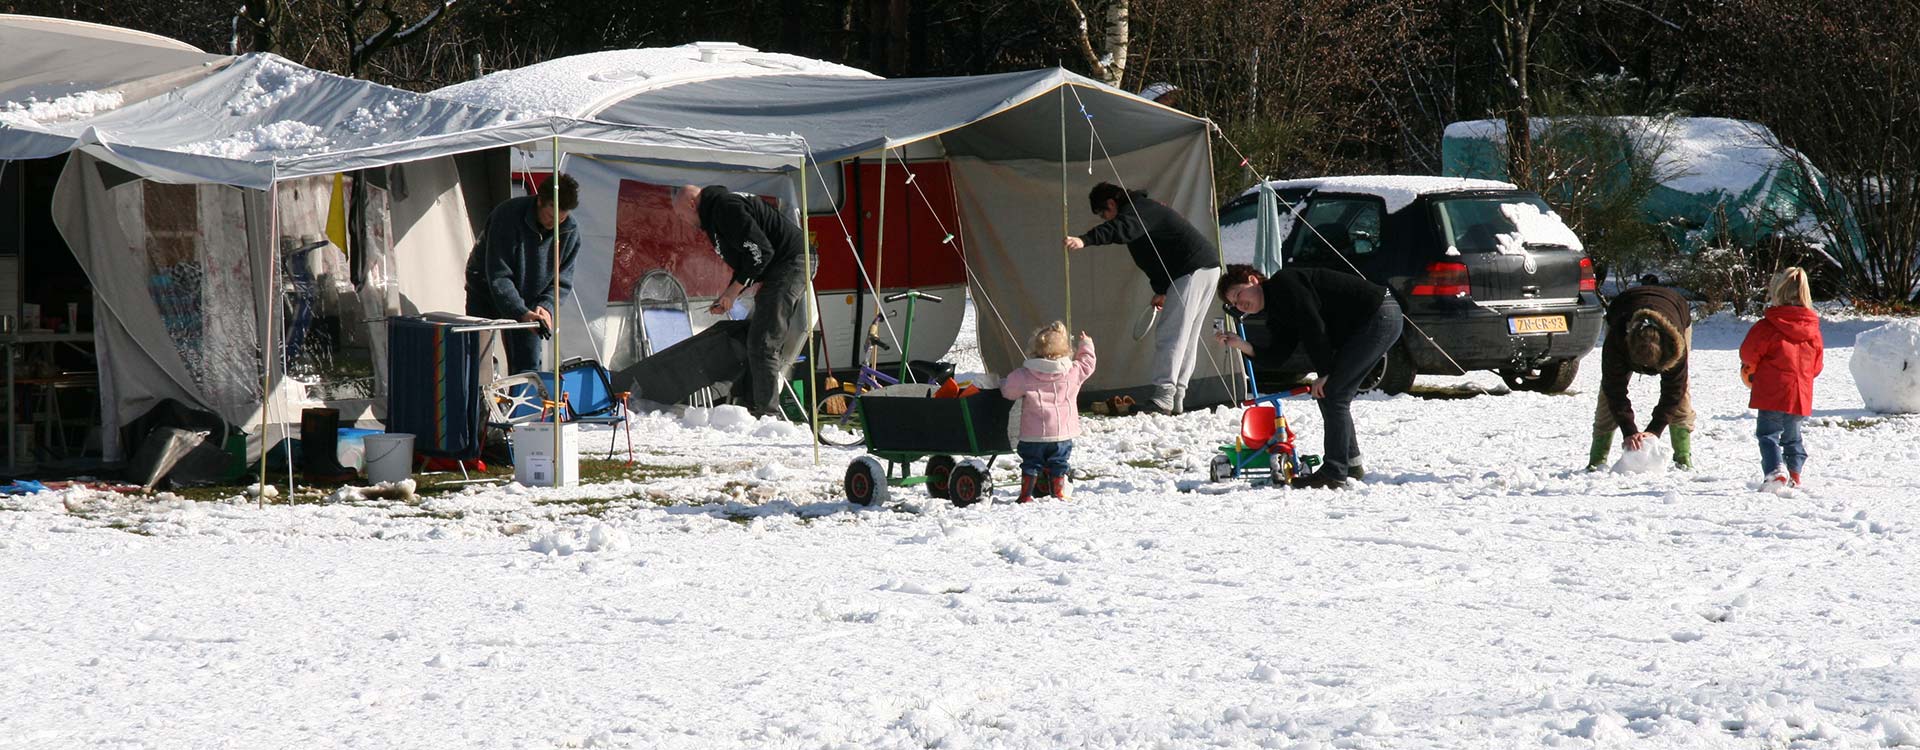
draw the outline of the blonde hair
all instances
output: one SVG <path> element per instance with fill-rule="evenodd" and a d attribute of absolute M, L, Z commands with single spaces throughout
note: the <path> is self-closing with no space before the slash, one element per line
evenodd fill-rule
<path fill-rule="evenodd" d="M 1770 282 L 1768 300 L 1770 305 L 1811 307 L 1811 299 L 1808 279 L 1804 270 L 1798 266 L 1786 268 L 1775 275 Z"/>
<path fill-rule="evenodd" d="M 1071 352 L 1068 332 L 1064 322 L 1056 321 L 1034 331 L 1030 339 L 1029 356 L 1034 358 L 1053 359 L 1067 357 Z"/>

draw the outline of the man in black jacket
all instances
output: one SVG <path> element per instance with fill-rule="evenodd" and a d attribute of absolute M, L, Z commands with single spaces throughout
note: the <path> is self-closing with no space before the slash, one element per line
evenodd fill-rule
<path fill-rule="evenodd" d="M 780 415 L 779 390 L 812 327 L 807 289 L 812 268 L 807 268 L 804 231 L 772 204 L 756 195 L 731 192 L 719 184 L 702 188 L 688 184 L 676 192 L 673 209 L 682 220 L 706 233 L 720 256 L 734 272 L 729 284 L 709 309 L 710 314 L 724 315 L 749 285 L 758 284 L 748 330 L 748 408 L 757 416 Z"/>
<path fill-rule="evenodd" d="M 1229 265 L 1218 286 L 1220 298 L 1244 315 L 1264 315 L 1269 340 L 1257 346 L 1229 333 L 1216 334 L 1219 342 L 1271 367 L 1281 367 L 1297 347 L 1304 347 L 1317 375 L 1310 392 L 1318 402 L 1325 432 L 1323 466 L 1312 474 L 1294 479 L 1294 487 L 1331 489 L 1363 475 L 1350 406 L 1363 378 L 1399 338 L 1403 324 L 1400 308 L 1385 288 L 1352 274 L 1317 268 L 1281 268 L 1270 278 L 1262 278 L 1250 265 Z"/>
<path fill-rule="evenodd" d="M 1128 192 L 1115 185 L 1102 182 L 1089 192 L 1090 209 L 1106 221 L 1083 234 L 1065 238 L 1065 248 L 1075 251 L 1090 245 L 1126 244 L 1135 265 L 1146 274 L 1154 294 L 1149 304 L 1161 310 L 1155 333 L 1156 355 L 1150 408 L 1141 410 L 1171 413 L 1183 411 L 1189 382 L 1197 361 L 1198 350 L 1195 345 L 1211 307 L 1212 290 L 1220 275 L 1219 253 L 1213 243 L 1175 211 L 1141 191 Z"/>
<path fill-rule="evenodd" d="M 522 196 L 506 200 L 491 212 L 485 230 L 470 256 L 466 271 L 467 314 L 479 317 L 542 323 L 543 334 L 551 331 L 558 320 L 554 255 L 556 248 L 554 234 L 557 225 L 559 258 L 558 296 L 570 293 L 572 269 L 580 247 L 577 226 L 569 214 L 578 204 L 578 184 L 570 175 L 561 174 L 549 181 L 538 197 Z M 528 330 L 514 330 L 501 333 L 511 372 L 535 371 L 540 365 L 539 334 Z"/>

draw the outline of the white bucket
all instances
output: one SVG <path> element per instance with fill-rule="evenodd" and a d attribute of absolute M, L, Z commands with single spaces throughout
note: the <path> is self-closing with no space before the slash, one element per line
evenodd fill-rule
<path fill-rule="evenodd" d="M 367 475 L 370 482 L 397 482 L 410 477 L 414 456 L 414 435 L 406 433 L 387 433 L 365 436 L 364 441 Z"/>

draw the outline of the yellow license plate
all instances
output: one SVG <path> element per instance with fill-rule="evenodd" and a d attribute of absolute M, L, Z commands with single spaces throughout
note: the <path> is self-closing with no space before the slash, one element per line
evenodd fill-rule
<path fill-rule="evenodd" d="M 1510 334 L 1563 333 L 1569 331 L 1566 316 L 1552 315 L 1544 316 L 1513 317 L 1509 319 Z"/>

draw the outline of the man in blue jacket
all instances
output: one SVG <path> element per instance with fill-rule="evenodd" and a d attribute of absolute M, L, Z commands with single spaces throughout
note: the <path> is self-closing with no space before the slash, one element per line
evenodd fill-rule
<path fill-rule="evenodd" d="M 531 371 L 541 367 L 540 338 L 550 335 L 557 321 L 558 298 L 555 293 L 555 230 L 559 231 L 559 295 L 570 293 L 572 269 L 579 250 L 578 230 L 569 214 L 578 204 L 578 184 L 570 175 L 560 174 L 550 180 L 537 197 L 525 196 L 509 199 L 492 210 L 485 230 L 470 256 L 466 272 L 467 314 L 479 317 L 541 323 L 540 331 L 516 330 L 503 332 L 502 339 L 512 373 Z"/>
<path fill-rule="evenodd" d="M 716 252 L 733 271 L 730 283 L 709 308 L 710 314 L 724 315 L 749 286 L 758 285 L 748 329 L 747 406 L 755 416 L 780 416 L 779 390 L 813 326 L 807 296 L 809 279 L 818 265 L 807 267 L 804 231 L 789 216 L 760 196 L 729 191 L 725 186 L 682 186 L 673 197 L 673 211 L 682 221 L 706 233 Z"/>

